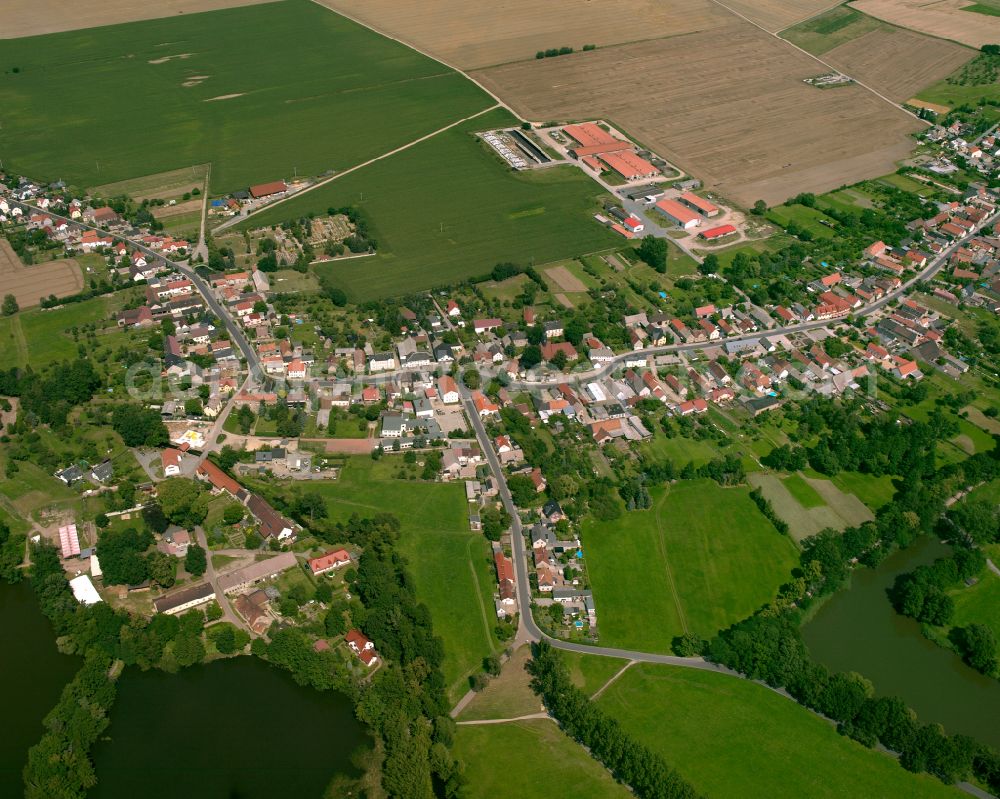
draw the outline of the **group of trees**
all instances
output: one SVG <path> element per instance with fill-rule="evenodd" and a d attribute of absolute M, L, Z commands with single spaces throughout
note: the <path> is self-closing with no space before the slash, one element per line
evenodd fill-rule
<path fill-rule="evenodd" d="M 554 716 L 565 732 L 589 750 L 590 754 L 605 765 L 617 779 L 625 784 L 641 799 L 695 799 L 698 795 L 694 788 L 659 756 L 630 736 L 615 719 L 609 716 L 594 703 L 587 694 L 573 684 L 558 652 L 544 641 L 536 645 L 534 656 L 527 667 L 532 676 L 532 689 L 542 697 L 548 711 Z"/>
<path fill-rule="evenodd" d="M 126 445 L 132 447 L 163 447 L 169 443 L 169 435 L 160 415 L 156 410 L 133 404 L 121 404 L 114 407 L 111 418 L 111 424 L 114 430 L 119 433 Z"/>
<path fill-rule="evenodd" d="M 812 661 L 799 633 L 799 623 L 808 606 L 844 583 L 854 562 L 873 567 L 896 548 L 907 546 L 922 534 L 934 531 L 940 522 L 946 499 L 962 488 L 1000 476 L 1000 457 L 991 452 L 974 455 L 962 462 L 944 466 L 936 471 L 920 468 L 906 481 L 899 483 L 894 499 L 878 511 L 874 520 L 838 533 L 829 529 L 803 542 L 799 568 L 792 581 L 781 588 L 778 597 L 750 618 L 736 624 L 708 643 L 706 657 L 774 687 L 783 687 L 801 703 L 837 721 L 839 731 L 871 747 L 878 743 L 900 754 L 902 766 L 912 771 L 927 771 L 950 783 L 973 773 L 996 790 L 1000 789 L 1000 756 L 966 736 L 947 736 L 937 724 L 919 724 L 914 713 L 897 697 L 874 697 L 867 681 L 854 674 L 831 674 L 825 667 Z M 955 577 L 972 569 L 979 558 L 967 548 L 963 563 L 939 567 L 942 573 Z M 966 644 L 972 652 L 981 653 L 980 630 L 974 630 Z M 923 598 L 937 578 L 922 574 Z M 899 453 L 906 453 L 910 447 L 901 444 Z M 914 606 L 919 591 L 914 589 Z"/>
<path fill-rule="evenodd" d="M 24 560 L 26 537 L 23 533 L 13 533 L 5 522 L 0 521 L 0 581 L 11 583 L 19 582 L 22 575 L 21 565 Z"/>
<path fill-rule="evenodd" d="M 73 361 L 54 364 L 38 373 L 28 367 L 21 369 L 14 368 L 0 373 L 0 395 L 20 398 L 22 416 L 27 426 L 31 427 L 38 423 L 48 424 L 55 428 L 65 427 L 70 410 L 89 401 L 101 385 L 103 381 L 89 360 L 78 359 Z"/>

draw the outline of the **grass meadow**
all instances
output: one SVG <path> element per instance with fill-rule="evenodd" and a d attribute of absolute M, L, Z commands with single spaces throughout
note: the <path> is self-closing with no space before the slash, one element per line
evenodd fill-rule
<path fill-rule="evenodd" d="M 834 726 L 791 701 L 758 684 L 721 674 L 650 664 L 636 664 L 606 690 L 598 701 L 602 708 L 620 721 L 638 740 L 660 754 L 693 784 L 698 793 L 718 799 L 742 799 L 753 796 L 774 799 L 838 799 L 842 797 L 894 797 L 910 799 L 956 798 L 962 794 L 927 775 L 916 775 L 902 769 L 892 757 L 869 749 L 837 733 Z"/>
<path fill-rule="evenodd" d="M 0 318 L 0 370 L 30 365 L 36 370 L 53 362 L 75 359 L 78 355 L 78 343 L 73 339 L 72 329 L 92 324 L 107 331 L 98 334 L 101 343 L 109 343 L 114 339 L 123 335 L 113 320 L 114 313 L 122 307 L 124 296 L 118 293 L 64 306 L 52 310 L 28 309 L 10 317 Z"/>
<path fill-rule="evenodd" d="M 469 80 L 437 62 L 306 0 L 286 1 L 0 42 L 0 106 L 4 109 L 0 143 L 6 168 L 46 180 L 62 179 L 77 187 L 88 187 L 211 162 L 211 188 L 215 193 L 241 189 L 255 183 L 346 168 L 385 152 L 493 104 L 491 99 Z"/>
<path fill-rule="evenodd" d="M 395 513 L 403 525 L 398 548 L 408 561 L 418 595 L 431 611 L 435 633 L 443 639 L 446 655 L 443 670 L 451 698 L 456 701 L 468 688 L 467 678 L 498 645 L 493 634 L 495 619 L 492 596 L 494 583 L 487 540 L 480 533 L 470 531 L 464 489 L 461 483 L 430 483 L 392 479 L 393 456 L 386 455 L 378 464 L 366 456 L 348 458 L 338 480 L 311 482 L 309 491 L 316 490 L 326 497 L 332 520 L 347 520 L 355 513 L 362 517 L 388 512 Z"/>
<path fill-rule="evenodd" d="M 367 215 L 380 251 L 376 257 L 316 265 L 316 272 L 326 281 L 345 290 L 353 301 L 396 296 L 487 274 L 498 261 L 539 264 L 615 247 L 622 240 L 591 218 L 599 208 L 600 188 L 576 168 L 562 167 L 515 174 L 472 133 L 515 123 L 509 114 L 499 110 L 477 118 L 254 217 L 243 226 L 270 225 L 333 206 L 356 205 Z"/>
<path fill-rule="evenodd" d="M 585 749 L 566 736 L 552 720 L 538 719 L 499 724 L 468 726 L 460 726 L 456 732 L 453 752 L 465 765 L 469 796 L 478 799 L 493 799 L 498 796 L 510 796 L 522 799 L 547 799 L 551 797 L 573 797 L 577 799 L 627 799 L 631 794 L 625 787 L 617 783 L 605 768 L 589 756 Z"/>
<path fill-rule="evenodd" d="M 750 500 L 747 488 L 722 488 L 708 480 L 695 480 L 652 491 L 653 509 L 626 513 L 613 523 L 585 522 L 581 538 L 587 552 L 602 644 L 649 651 L 669 652 L 671 639 L 687 631 L 706 637 L 753 612 L 771 598 L 797 562 L 796 547 L 789 538 L 778 533 Z"/>

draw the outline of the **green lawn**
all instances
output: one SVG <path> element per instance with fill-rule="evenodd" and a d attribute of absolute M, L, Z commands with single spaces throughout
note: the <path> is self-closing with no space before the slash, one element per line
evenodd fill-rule
<path fill-rule="evenodd" d="M 868 749 L 836 732 L 835 727 L 792 701 L 754 683 L 725 675 L 659 665 L 641 664 L 632 667 L 602 695 L 598 704 L 617 719 L 641 742 L 658 752 L 703 794 L 718 799 L 744 799 L 749 796 L 773 799 L 841 799 L 845 797 L 871 797 L 909 799 L 937 797 L 956 799 L 963 794 L 927 775 L 915 775 L 902 769 L 892 757 Z"/>
<path fill-rule="evenodd" d="M 36 370 L 50 363 L 77 357 L 77 342 L 73 339 L 72 329 L 94 324 L 100 329 L 107 329 L 107 333 L 101 335 L 100 342 L 106 342 L 108 338 L 122 335 L 113 318 L 115 312 L 122 306 L 123 298 L 120 293 L 106 297 L 100 297 L 78 303 L 69 304 L 54 310 L 30 309 L 8 318 L 0 319 L 0 368 L 31 365 Z"/>
<path fill-rule="evenodd" d="M 784 485 L 799 504 L 806 508 L 821 507 L 826 504 L 822 498 L 813 487 L 806 482 L 800 474 L 796 473 L 790 475 L 782 480 Z"/>
<path fill-rule="evenodd" d="M 454 754 L 465 763 L 469 797 L 488 799 L 505 796 L 521 799 L 550 799 L 554 797 L 572 797 L 576 799 L 626 799 L 632 795 L 625 787 L 615 782 L 611 775 L 581 747 L 564 734 L 553 721 L 540 719 L 501 724 L 460 726 L 455 736 Z"/>
<path fill-rule="evenodd" d="M 925 197 L 935 193 L 935 188 L 906 175 L 893 173 L 888 175 L 881 177 L 878 182 L 887 184 L 922 197 Z"/>
<path fill-rule="evenodd" d="M 346 169 L 491 105 L 493 101 L 472 82 L 435 61 L 306 0 L 287 1 L 4 41 L 0 80 L 0 105 L 4 110 L 0 147 L 7 169 L 43 179 L 63 179 L 76 186 L 91 186 L 210 162 L 213 192 L 241 189 L 258 182 Z"/>
<path fill-rule="evenodd" d="M 891 501 L 895 491 L 891 476 L 882 476 L 878 477 L 857 472 L 841 472 L 832 478 L 832 483 L 846 493 L 853 494 L 872 510 L 876 510 Z"/>
<path fill-rule="evenodd" d="M 568 670 L 573 683 L 587 694 L 592 695 L 608 682 L 607 681 L 622 669 L 628 661 L 618 658 L 588 655 L 567 651 L 561 651 L 560 655 Z"/>
<path fill-rule="evenodd" d="M 495 583 L 486 539 L 481 534 L 469 530 L 467 506 L 463 484 L 395 480 L 390 477 L 392 456 L 385 456 L 377 465 L 368 457 L 354 457 L 347 460 L 338 480 L 310 482 L 310 491 L 319 491 L 328 501 L 331 519 L 347 521 L 356 512 L 361 518 L 384 512 L 394 513 L 403 524 L 398 549 L 408 560 L 418 596 L 430 608 L 435 632 L 444 640 L 446 656 L 443 669 L 451 697 L 456 700 L 468 689 L 467 678 L 497 646 L 493 633 L 495 614 L 492 597 Z"/>
<path fill-rule="evenodd" d="M 964 627 L 974 623 L 981 623 L 990 627 L 998 641 L 1000 641 L 1000 578 L 987 568 L 979 576 L 979 580 L 975 585 L 967 587 L 963 585 L 948 592 L 955 602 L 955 611 L 951 621 L 952 626 Z"/>
<path fill-rule="evenodd" d="M 487 274 L 498 261 L 540 264 L 614 247 L 621 240 L 591 217 L 599 208 L 600 189 L 577 169 L 565 167 L 515 174 L 472 133 L 516 122 L 507 112 L 496 110 L 277 207 L 245 223 L 250 226 L 268 225 L 333 206 L 356 205 L 367 215 L 380 251 L 376 257 L 316 265 L 316 273 L 358 301 L 408 293 Z"/>
<path fill-rule="evenodd" d="M 816 209 L 797 204 L 776 206 L 768 211 L 767 216 L 769 220 L 786 228 L 793 222 L 801 229 L 808 230 L 815 238 L 831 238 L 834 234 L 834 229 L 822 223 L 818 220 L 832 221 L 827 215 Z M 837 222 L 832 222 L 836 226 Z"/>
<path fill-rule="evenodd" d="M 628 512 L 614 522 L 585 521 L 582 532 L 598 614 L 601 644 L 652 651 L 668 651 L 673 637 L 687 631 L 706 637 L 746 616 L 772 598 L 778 586 L 788 578 L 797 561 L 796 548 L 789 538 L 778 533 L 749 498 L 747 488 L 722 488 L 708 480 L 695 480 L 652 491 L 654 507 L 647 511 Z"/>

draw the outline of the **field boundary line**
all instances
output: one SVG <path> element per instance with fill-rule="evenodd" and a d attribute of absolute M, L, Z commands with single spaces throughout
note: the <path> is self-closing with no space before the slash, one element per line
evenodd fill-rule
<path fill-rule="evenodd" d="M 850 78 L 857 85 L 865 89 L 880 99 L 929 127 L 930 123 L 905 108 L 869 85 L 858 80 L 852 76 L 814 55 L 790 41 L 779 36 L 777 32 L 773 32 L 732 8 L 720 0 L 709 0 L 713 3 L 726 10 L 786 45 L 800 52 L 830 70 Z"/>
<path fill-rule="evenodd" d="M 461 75 L 473 83 L 489 96 L 493 98 L 496 103 L 510 112 L 520 121 L 526 121 L 501 98 L 477 80 L 469 75 L 465 70 L 450 63 L 439 57 L 408 41 L 365 22 L 339 9 L 331 8 L 319 0 L 312 0 L 312 2 L 329 12 L 343 17 L 381 36 L 404 46 L 436 62 Z"/>
<path fill-rule="evenodd" d="M 500 102 L 449 124 L 387 152 L 321 180 L 302 190 L 259 208 L 247 215 L 234 217 L 213 229 L 213 235 L 241 223 L 245 222 L 262 213 L 290 201 L 372 164 L 402 152 L 466 122 L 484 115 L 503 106 Z"/>
<path fill-rule="evenodd" d="M 808 16 L 790 24 L 774 32 L 774 34 L 780 36 L 780 34 L 794 27 L 808 22 L 833 10 L 846 4 L 841 0 L 825 8 Z M 865 12 L 858 12 L 863 14 Z"/>
<path fill-rule="evenodd" d="M 677 589 L 667 553 L 665 540 L 660 515 L 661 506 L 669 495 L 669 489 L 654 507 L 654 519 L 656 523 L 657 532 L 664 569 L 682 628 L 685 634 L 689 633 L 686 617 Z"/>

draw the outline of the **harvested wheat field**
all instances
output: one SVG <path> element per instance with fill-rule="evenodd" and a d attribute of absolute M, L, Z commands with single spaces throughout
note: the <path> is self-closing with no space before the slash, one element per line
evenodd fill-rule
<path fill-rule="evenodd" d="M 1000 42 L 1000 17 L 963 10 L 975 3 L 971 0 L 895 0 L 859 0 L 848 4 L 861 12 L 901 27 L 908 28 L 942 38 L 948 39 L 978 48 L 985 44 Z"/>
<path fill-rule="evenodd" d="M 0 4 L 0 39 L 10 39 L 135 21 L 168 17 L 184 14 L 272 2 L 274 0 L 159 0 L 153 3 L 148 0 L 77 0 L 71 4 L 63 0 L 3 0 Z"/>
<path fill-rule="evenodd" d="M 72 260 L 61 260 L 35 265 L 25 266 L 6 239 L 0 239 L 0 296 L 13 294 L 21 308 L 38 305 L 41 298 L 53 295 L 61 297 L 77 293 L 83 288 L 84 283 L 80 267 Z"/>
<path fill-rule="evenodd" d="M 911 144 L 906 135 L 925 127 L 918 120 L 861 87 L 852 85 L 823 91 L 801 82 L 827 70 L 813 59 L 754 27 L 735 19 L 723 29 L 584 54 L 502 66 L 473 73 L 475 77 L 513 105 L 522 115 L 534 120 L 605 118 L 727 197 L 749 206 L 759 198 L 774 205 L 801 191 L 820 192 L 894 170 L 896 162 L 909 154 Z M 622 90 L 635 84 L 641 75 L 641 92 Z"/>
<path fill-rule="evenodd" d="M 535 58 L 536 51 L 570 46 L 579 51 L 585 44 L 608 45 L 684 34 L 723 26 L 731 15 L 710 0 L 616 0 L 612 2 L 569 0 L 550 0 L 544 3 L 522 0 L 471 3 L 466 0 L 369 0 L 364 4 L 353 0 L 317 0 L 327 7 L 438 58 L 455 67 L 470 69 Z"/>
<path fill-rule="evenodd" d="M 928 86 L 946 77 L 976 55 L 973 51 L 955 43 L 926 36 L 912 31 L 886 26 L 881 27 L 832 49 L 823 56 L 824 60 L 851 76 L 869 85 L 898 102 L 903 102 Z"/>
<path fill-rule="evenodd" d="M 840 4 L 836 0 L 720 0 L 726 7 L 772 32 L 778 32 Z"/>

